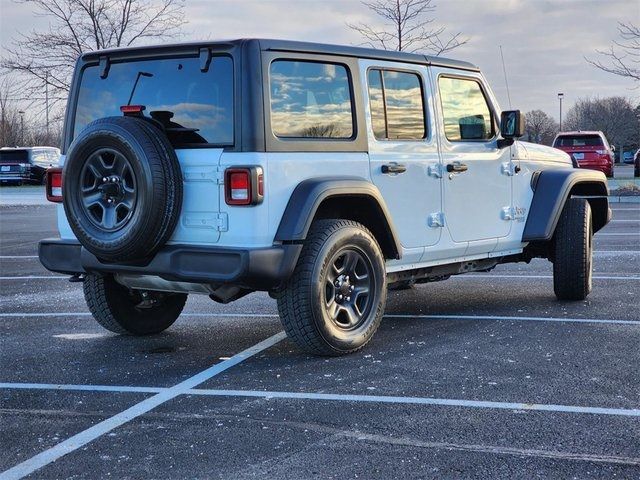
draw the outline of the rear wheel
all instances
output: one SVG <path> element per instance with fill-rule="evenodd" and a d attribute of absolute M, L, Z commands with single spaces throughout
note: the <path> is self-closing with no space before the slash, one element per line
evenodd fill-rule
<path fill-rule="evenodd" d="M 557 226 L 554 239 L 554 292 L 559 300 L 584 300 L 592 290 L 592 260 L 593 248 L 592 243 L 593 233 L 591 209 L 587 199 L 569 198 L 565 205 Z"/>
<path fill-rule="evenodd" d="M 118 283 L 112 276 L 102 276 L 89 274 L 84 278 L 83 287 L 86 303 L 93 316 L 100 325 L 114 333 L 135 335 L 139 336 L 159 333 L 170 327 L 174 323 L 181 313 L 187 298 L 187 294 L 135 290 L 131 290 Z"/>
<path fill-rule="evenodd" d="M 278 297 L 278 308 L 283 325 L 289 337 L 303 349 L 313 354 L 334 356 L 353 352 L 361 348 L 370 340 L 380 324 L 386 300 L 386 276 L 384 260 L 380 247 L 371 233 L 361 224 L 348 220 L 322 220 L 313 223 L 293 274 Z"/>

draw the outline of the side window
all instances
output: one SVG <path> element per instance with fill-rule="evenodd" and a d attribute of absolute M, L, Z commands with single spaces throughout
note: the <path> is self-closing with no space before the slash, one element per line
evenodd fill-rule
<path fill-rule="evenodd" d="M 443 111 L 444 131 L 448 140 L 453 141 L 478 140 L 486 140 L 494 137 L 494 123 L 492 114 L 479 83 L 475 80 L 446 77 L 439 77 L 439 84 L 440 97 Z"/>
<path fill-rule="evenodd" d="M 354 137 L 353 109 L 349 75 L 345 67 L 337 64 L 302 61 L 278 60 L 272 63 L 270 69 L 271 123 L 273 132 L 277 137 L 348 139 Z"/>
<path fill-rule="evenodd" d="M 390 70 L 371 69 L 368 75 L 370 107 L 373 130 L 376 139 L 406 140 L 418 140 L 426 137 L 425 119 L 422 86 L 420 78 L 417 74 Z"/>

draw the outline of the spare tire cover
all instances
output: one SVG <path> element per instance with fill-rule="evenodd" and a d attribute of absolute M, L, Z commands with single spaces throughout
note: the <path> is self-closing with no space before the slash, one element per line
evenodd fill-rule
<path fill-rule="evenodd" d="M 72 230 L 82 245 L 89 251 L 101 259 L 114 262 L 139 261 L 150 258 L 171 236 L 180 215 L 183 189 L 181 170 L 174 150 L 163 131 L 143 119 L 132 117 L 107 117 L 92 122 L 75 138 L 66 156 L 63 174 L 63 202 L 66 215 Z"/>

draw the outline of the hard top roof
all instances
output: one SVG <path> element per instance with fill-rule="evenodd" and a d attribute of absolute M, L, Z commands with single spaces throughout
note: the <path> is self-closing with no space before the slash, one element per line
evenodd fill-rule
<path fill-rule="evenodd" d="M 558 133 L 558 137 L 564 136 L 577 135 L 593 135 L 604 136 L 603 132 L 601 131 L 589 131 L 585 130 L 583 131 L 577 130 L 579 131 L 566 131 Z"/>
<path fill-rule="evenodd" d="M 314 53 L 339 56 L 363 58 L 419 64 L 434 65 L 466 70 L 479 71 L 478 67 L 468 62 L 450 59 L 442 57 L 425 55 L 413 53 L 349 46 L 274 39 L 253 39 L 242 39 L 194 42 L 118 48 L 89 52 L 82 55 L 83 60 L 90 60 L 100 56 L 130 52 L 141 53 L 147 52 L 151 53 L 184 48 L 198 48 L 210 46 L 225 47 L 240 46 L 245 43 L 252 42 L 258 42 L 263 51 L 275 51 L 309 53 Z"/>

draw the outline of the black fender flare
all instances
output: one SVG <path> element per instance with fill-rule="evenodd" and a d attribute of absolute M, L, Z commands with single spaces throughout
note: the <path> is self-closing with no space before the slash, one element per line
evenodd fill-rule
<path fill-rule="evenodd" d="M 547 241 L 552 238 L 557 224 L 567 199 L 571 196 L 578 196 L 586 198 L 592 207 L 593 223 L 594 232 L 600 230 L 609 222 L 611 215 L 608 199 L 609 192 L 605 175 L 599 171 L 583 169 L 551 169 L 534 172 L 531 183 L 534 193 L 522 238 L 522 242 Z"/>
<path fill-rule="evenodd" d="M 319 177 L 305 180 L 298 184 L 294 190 L 285 209 L 275 236 L 275 241 L 281 243 L 296 243 L 304 241 L 314 218 L 323 201 L 335 197 L 346 197 L 365 198 L 371 201 L 376 207 L 378 220 L 384 223 L 382 230 L 391 249 L 392 253 L 389 257 L 399 259 L 402 251 L 398 236 L 394 227 L 391 215 L 380 191 L 374 184 L 362 178 L 356 177 Z"/>

